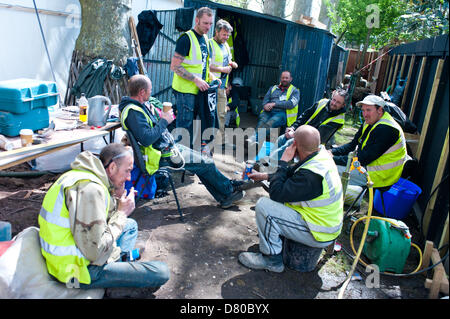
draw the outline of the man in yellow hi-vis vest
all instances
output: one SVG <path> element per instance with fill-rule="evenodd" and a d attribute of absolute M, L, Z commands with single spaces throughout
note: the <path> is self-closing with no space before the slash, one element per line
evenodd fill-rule
<path fill-rule="evenodd" d="M 133 188 L 127 196 L 124 186 L 125 182 L 130 179 L 130 173 L 133 166 L 133 154 L 131 149 L 120 144 L 112 143 L 102 149 L 99 158 L 88 151 L 80 153 L 71 165 L 72 170 L 65 173 L 51 186 L 45 197 L 38 217 L 41 251 L 45 259 L 49 274 L 69 287 L 86 289 L 95 288 L 129 287 L 144 288 L 162 286 L 169 278 L 169 269 L 165 263 L 157 261 L 135 261 L 139 256 L 139 250 L 135 246 L 138 233 L 136 221 L 127 217 L 134 211 L 135 205 Z"/>
<path fill-rule="evenodd" d="M 221 82 L 222 82 L 217 92 L 217 112 L 220 134 L 219 140 L 216 139 L 216 144 L 223 145 L 225 141 L 225 128 L 227 99 L 226 90 L 229 79 L 229 75 L 233 69 L 239 68 L 236 62 L 232 61 L 232 55 L 229 47 L 227 41 L 233 29 L 227 21 L 220 19 L 216 24 L 214 38 L 209 40 L 209 49 L 211 57 L 210 69 L 216 78 L 220 78 Z"/>
<path fill-rule="evenodd" d="M 256 127 L 256 133 L 248 139 L 248 143 L 260 142 L 264 142 L 271 128 L 277 128 L 285 126 L 291 126 L 297 118 L 298 112 L 298 106 L 300 99 L 300 93 L 298 89 L 291 84 L 293 79 L 290 71 L 282 71 L 280 78 L 280 83 L 269 88 L 262 102 L 263 109 L 259 115 Z M 258 129 L 264 129 L 264 136 L 258 136 Z"/>
<path fill-rule="evenodd" d="M 171 136 L 166 127 L 173 121 L 172 113 L 162 112 L 160 118 L 153 115 L 154 107 L 148 103 L 151 92 L 152 85 L 150 79 L 143 75 L 135 75 L 129 79 L 129 87 L 130 97 L 127 96 L 123 97 L 119 105 L 119 110 L 121 113 L 121 122 L 124 129 L 131 132 L 141 147 L 141 151 L 149 150 L 149 155 L 159 148 L 157 145 L 161 142 L 165 135 Z M 244 197 L 245 192 L 239 189 L 240 183 L 229 179 L 219 171 L 215 165 L 214 160 L 206 156 L 179 143 L 173 143 L 175 148 L 179 150 L 179 158 L 184 164 L 184 168 L 192 173 L 196 174 L 202 183 L 209 192 L 220 205 L 224 209 L 231 207 L 238 201 Z M 147 156 L 148 167 L 159 166 L 160 156 Z"/>
<path fill-rule="evenodd" d="M 389 187 L 397 182 L 402 174 L 403 168 L 408 156 L 406 146 L 406 142 L 402 128 L 388 112 L 384 111 L 385 102 L 381 97 L 374 95 L 369 95 L 355 105 L 361 107 L 365 122 L 361 126 L 351 142 L 337 148 L 331 150 L 333 157 L 341 172 L 345 170 L 349 152 L 354 151 L 358 146 L 357 156 L 360 164 L 366 168 L 370 178 L 373 183 L 374 188 L 384 188 Z M 366 177 L 356 170 L 351 171 L 349 185 L 366 186 Z"/>
<path fill-rule="evenodd" d="M 310 125 L 318 129 L 321 137 L 321 144 L 325 144 L 333 135 L 338 130 L 343 127 L 345 120 L 345 101 L 348 94 L 346 90 L 339 89 L 332 92 L 331 99 L 324 98 L 315 103 L 312 107 L 304 111 L 291 126 L 287 128 L 285 133 L 278 138 L 276 144 L 276 149 L 272 152 L 268 158 L 261 159 L 261 162 L 267 161 L 270 167 L 276 167 L 285 149 L 293 143 L 294 131 L 300 126 L 306 124 Z"/>
<path fill-rule="evenodd" d="M 254 172 L 248 176 L 255 181 L 270 180 L 269 190 L 270 198 L 262 197 L 256 204 L 255 211 L 259 237 L 259 253 L 244 252 L 239 255 L 238 259 L 245 266 L 252 269 L 263 269 L 275 272 L 282 272 L 284 268 L 282 253 L 282 241 L 281 236 L 310 247 L 321 248 L 327 247 L 341 233 L 343 218 L 343 197 L 342 186 L 338 171 L 331 156 L 320 143 L 320 135 L 317 129 L 308 125 L 298 127 L 294 134 L 294 143 L 286 149 L 280 161 L 278 170 L 273 174 Z M 299 158 L 299 162 L 291 166 L 287 164 L 295 157 Z"/>
<path fill-rule="evenodd" d="M 177 114 L 176 123 L 176 128 L 184 128 L 188 130 L 191 140 L 193 139 L 193 121 L 198 114 L 199 96 L 199 91 L 205 92 L 210 87 L 208 83 L 215 77 L 210 74 L 209 65 L 209 55 L 207 34 L 213 23 L 213 13 L 211 9 L 206 7 L 201 7 L 197 12 L 194 28 L 180 36 L 176 43 L 175 51 L 171 61 L 170 69 L 174 72 L 172 84 L 172 88 L 176 99 Z"/>

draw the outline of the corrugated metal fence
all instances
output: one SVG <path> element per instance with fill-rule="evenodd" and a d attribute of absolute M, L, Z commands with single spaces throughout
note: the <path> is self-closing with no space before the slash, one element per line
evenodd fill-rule
<path fill-rule="evenodd" d="M 166 11 L 156 11 L 156 15 L 158 19 L 163 26 L 151 49 L 144 58 L 144 63 L 146 67 L 148 75 L 152 82 L 152 95 L 162 101 L 169 101 L 175 103 L 171 88 L 173 73 L 170 69 L 171 58 L 172 58 L 175 48 L 176 41 L 181 33 L 175 29 L 175 24 L 176 10 L 168 10 Z"/>

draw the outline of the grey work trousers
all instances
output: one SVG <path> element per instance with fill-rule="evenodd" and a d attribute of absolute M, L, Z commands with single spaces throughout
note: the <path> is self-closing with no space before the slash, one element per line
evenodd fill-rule
<path fill-rule="evenodd" d="M 262 197 L 258 201 L 255 208 L 256 216 L 256 221 L 258 229 L 260 242 L 259 245 L 260 252 L 266 255 L 275 255 L 281 253 L 282 249 L 282 241 L 280 236 L 284 237 L 307 246 L 318 248 L 325 248 L 334 241 L 320 242 L 315 240 L 301 214 L 291 208 L 286 206 L 282 203 L 276 202 L 266 197 Z"/>

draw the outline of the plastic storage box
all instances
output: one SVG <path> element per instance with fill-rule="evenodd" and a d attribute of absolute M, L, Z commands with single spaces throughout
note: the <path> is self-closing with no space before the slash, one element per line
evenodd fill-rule
<path fill-rule="evenodd" d="M 415 202 L 422 191 L 420 187 L 413 183 L 405 179 L 400 178 L 398 182 L 391 186 L 389 190 L 383 193 L 384 206 L 385 210 L 385 216 L 390 218 L 401 219 L 406 218 L 410 212 Z M 383 204 L 381 198 L 381 193 L 376 189 L 374 197 L 374 207 L 377 212 L 383 214 Z"/>
<path fill-rule="evenodd" d="M 20 114 L 29 112 L 31 110 L 38 108 L 45 108 L 57 104 L 58 95 L 56 83 L 47 81 L 43 81 L 32 79 L 21 78 L 12 80 L 2 81 L 0 83 L 0 111 L 5 111 Z"/>
<path fill-rule="evenodd" d="M 34 131 L 49 127 L 49 112 L 47 108 L 37 108 L 25 113 L 21 114 L 17 114 L 9 112 L 4 112 L 0 111 L 0 134 L 8 136 L 18 136 L 21 129 L 30 129 Z"/>

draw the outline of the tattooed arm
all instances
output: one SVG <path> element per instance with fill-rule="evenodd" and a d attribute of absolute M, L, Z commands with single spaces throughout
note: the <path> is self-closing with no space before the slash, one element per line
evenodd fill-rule
<path fill-rule="evenodd" d="M 194 82 L 201 91 L 206 91 L 209 87 L 208 83 L 200 78 L 187 71 L 181 64 L 184 61 L 185 57 L 175 52 L 172 58 L 171 63 L 170 69 L 174 72 L 179 76 L 189 81 L 190 81 Z"/>

